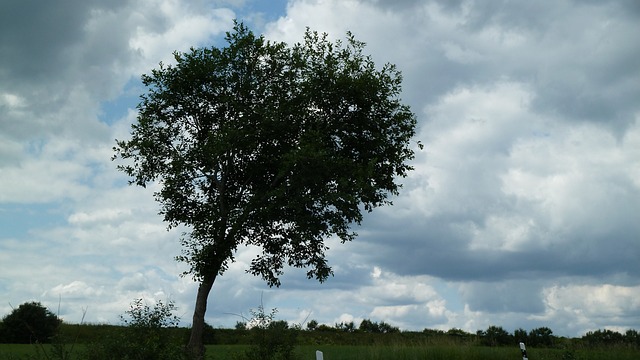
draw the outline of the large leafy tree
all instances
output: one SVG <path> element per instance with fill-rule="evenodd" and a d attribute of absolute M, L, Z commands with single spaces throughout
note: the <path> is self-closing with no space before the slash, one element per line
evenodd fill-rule
<path fill-rule="evenodd" d="M 189 273 L 199 282 L 189 348 L 197 354 L 202 352 L 202 333 L 208 296 L 217 276 L 224 274 L 240 245 L 255 245 L 263 250 L 251 263 L 248 272 L 260 276 L 271 286 L 278 286 L 285 266 L 306 268 L 308 277 L 323 281 L 332 273 L 326 260 L 324 239 L 335 235 L 344 242 L 352 240 L 356 235 L 349 227 L 362 221 L 364 212 L 389 203 L 388 196 L 398 194 L 397 177 L 404 177 L 411 168 L 406 162 L 414 157 L 410 139 L 415 135 L 416 120 L 409 108 L 400 102 L 401 76 L 394 65 L 387 64 L 378 69 L 369 56 L 363 55 L 364 45 L 349 34 L 344 42 L 330 42 L 326 35 L 307 30 L 303 42 L 290 46 L 255 35 L 241 23 L 236 23 L 233 31 L 226 35 L 227 47 L 197 48 L 185 53 L 175 52 L 175 65 L 163 65 L 141 78 L 148 90 L 141 98 L 137 120 L 133 125 L 131 139 L 117 141 L 114 157 L 125 161 L 118 167 L 131 177 L 131 183 L 142 187 L 157 180 L 162 186 L 155 196 L 161 207 L 160 212 L 170 227 L 184 225 L 189 229 L 182 239 L 183 253 L 177 258 L 191 265 Z"/>

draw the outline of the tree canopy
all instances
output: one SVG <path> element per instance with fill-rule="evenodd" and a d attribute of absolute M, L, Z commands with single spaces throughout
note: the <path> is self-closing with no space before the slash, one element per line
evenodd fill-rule
<path fill-rule="evenodd" d="M 248 271 L 263 278 L 271 286 L 278 286 L 285 266 L 306 268 L 308 277 L 323 281 L 332 273 L 325 256 L 325 239 L 334 235 L 344 242 L 352 240 L 356 235 L 350 227 L 363 221 L 363 212 L 390 203 L 388 196 L 398 194 L 400 185 L 395 181 L 413 168 L 406 162 L 415 156 L 410 142 L 415 133 L 416 117 L 399 99 L 402 77 L 394 65 L 387 64 L 378 69 L 370 57 L 363 54 L 364 44 L 348 34 L 345 41 L 330 42 L 327 35 L 307 30 L 303 42 L 290 46 L 255 35 L 241 23 L 236 23 L 233 31 L 226 35 L 227 47 L 193 48 L 187 53 L 175 53 L 175 65 L 162 64 L 141 79 L 148 90 L 141 98 L 137 122 L 132 125 L 131 139 L 117 141 L 114 158 L 124 159 L 119 168 L 131 177 L 131 183 L 143 187 L 157 180 L 162 188 L 154 194 L 161 207 L 160 212 L 170 227 L 184 225 L 189 229 L 182 239 L 183 253 L 177 258 L 190 264 L 190 274 L 201 283 L 199 293 L 208 293 L 216 277 L 224 273 L 240 245 L 255 245 L 263 250 L 251 263 Z"/>
<path fill-rule="evenodd" d="M 27 344 L 37 342 L 44 343 L 49 342 L 54 335 L 61 321 L 58 317 L 39 302 L 26 302 L 11 311 L 11 313 L 5 316 L 0 323 L 0 337 L 2 342 Z"/>

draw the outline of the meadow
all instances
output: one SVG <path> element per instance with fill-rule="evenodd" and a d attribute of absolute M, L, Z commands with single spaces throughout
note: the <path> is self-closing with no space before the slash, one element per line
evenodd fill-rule
<path fill-rule="evenodd" d="M 360 345 L 356 346 L 338 345 L 321 345 L 315 346 L 305 345 L 296 347 L 297 359 L 314 360 L 316 350 L 322 351 L 325 360 L 458 360 L 522 360 L 521 352 L 517 346 L 509 347 L 501 347 L 437 345 L 419 346 L 391 345 Z M 600 350 L 531 349 L 527 352 L 529 360 L 640 360 L 640 352 L 630 349 Z M 233 359 L 234 355 L 239 354 L 246 350 L 248 346 L 238 345 L 212 345 L 207 347 L 207 359 L 213 360 L 222 359 Z"/>
<path fill-rule="evenodd" d="M 315 360 L 316 349 L 322 351 L 325 360 L 470 360 L 519 360 L 523 358 L 517 346 L 492 347 L 476 345 L 456 345 L 452 344 L 438 345 L 430 344 L 422 346 L 397 344 L 392 345 L 301 345 L 296 347 L 295 352 L 299 360 Z M 527 356 L 531 360 L 635 360 L 640 359 L 640 350 L 620 348 L 612 349 L 572 349 L 542 348 L 538 349 L 530 348 Z M 60 359 L 52 355 L 53 345 L 0 344 L 0 359 L 5 360 L 34 359 Z M 211 360 L 228 359 L 236 358 L 245 352 L 251 345 L 207 345 L 207 359 Z M 71 359 L 80 359 L 77 355 L 81 353 L 86 345 L 77 345 L 74 349 Z"/>

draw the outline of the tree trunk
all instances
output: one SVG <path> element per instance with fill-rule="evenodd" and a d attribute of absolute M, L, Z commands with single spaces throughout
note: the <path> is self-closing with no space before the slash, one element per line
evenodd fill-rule
<path fill-rule="evenodd" d="M 189 341 L 187 348 L 193 359 L 200 360 L 204 359 L 204 352 L 203 335 L 205 322 L 204 318 L 206 312 L 208 296 L 212 288 L 216 276 L 208 276 L 203 279 L 199 285 L 196 300 L 195 308 L 193 316 L 192 327 Z"/>

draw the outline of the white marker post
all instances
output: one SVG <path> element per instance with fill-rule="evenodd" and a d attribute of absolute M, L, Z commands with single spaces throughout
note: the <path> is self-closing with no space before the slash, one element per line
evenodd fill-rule
<path fill-rule="evenodd" d="M 323 355 L 322 351 L 317 350 L 316 353 L 316 360 L 323 360 Z"/>
<path fill-rule="evenodd" d="M 524 360 L 528 360 L 525 344 L 522 342 L 520 342 L 519 345 L 522 353 L 523 359 Z"/>

